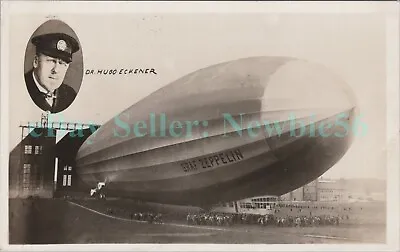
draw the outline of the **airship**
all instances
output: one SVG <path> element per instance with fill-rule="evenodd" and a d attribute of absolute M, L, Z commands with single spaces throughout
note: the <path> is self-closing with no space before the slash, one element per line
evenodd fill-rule
<path fill-rule="evenodd" d="M 349 149 L 356 133 L 358 108 L 352 90 L 337 74 L 320 64 L 296 58 L 262 56 L 237 59 L 202 68 L 164 86 L 111 118 L 83 142 L 76 155 L 76 170 L 80 183 L 88 187 L 95 187 L 99 182 L 104 183 L 107 195 L 161 203 L 202 206 L 262 195 L 282 195 L 316 179 L 337 163 Z"/>

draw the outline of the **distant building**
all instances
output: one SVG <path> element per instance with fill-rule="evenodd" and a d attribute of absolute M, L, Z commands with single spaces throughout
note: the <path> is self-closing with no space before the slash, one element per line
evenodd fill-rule
<path fill-rule="evenodd" d="M 315 180 L 310 183 L 304 186 L 303 198 L 304 201 L 317 201 L 318 197 L 318 187 L 317 180 Z"/>
<path fill-rule="evenodd" d="M 384 201 L 386 197 L 384 182 L 368 179 L 346 179 L 332 180 L 319 178 L 306 185 L 286 194 L 280 196 L 280 200 L 285 201 L 320 201 L 337 202 L 360 201 Z"/>
<path fill-rule="evenodd" d="M 283 195 L 280 198 L 280 200 L 287 201 L 303 201 L 304 199 L 304 191 L 303 187 L 299 187 L 301 188 L 296 189 L 293 191 Z"/>
<path fill-rule="evenodd" d="M 55 130 L 42 128 L 35 128 L 35 134 L 30 134 L 23 139 L 11 152 L 9 158 L 9 198 L 36 196 L 45 197 L 49 198 L 53 197 L 53 175 L 56 156 L 54 149 L 56 142 L 55 138 L 56 134 Z"/>
<path fill-rule="evenodd" d="M 34 197 L 51 198 L 73 190 L 76 183 L 73 182 L 76 175 L 74 158 L 80 146 L 92 132 L 89 128 L 82 128 L 86 124 L 68 123 L 64 125 L 59 124 L 56 128 L 47 124 L 47 117 L 42 122 L 21 126 L 21 142 L 10 152 L 9 159 L 9 198 L 21 198 Z M 57 137 L 59 130 L 66 130 L 75 134 L 70 137 L 67 135 L 57 142 Z M 100 125 L 90 125 L 97 129 Z"/>
<path fill-rule="evenodd" d="M 220 203 L 212 206 L 211 211 L 214 212 L 233 213 L 256 214 L 264 215 L 267 214 L 274 214 L 276 205 L 278 200 L 278 196 L 268 195 L 263 196 L 248 198 L 236 201 L 230 202 Z"/>
<path fill-rule="evenodd" d="M 328 201 L 341 202 L 345 200 L 346 200 L 346 189 L 342 181 L 328 180 L 318 180 L 317 196 L 317 200 L 320 201 Z"/>

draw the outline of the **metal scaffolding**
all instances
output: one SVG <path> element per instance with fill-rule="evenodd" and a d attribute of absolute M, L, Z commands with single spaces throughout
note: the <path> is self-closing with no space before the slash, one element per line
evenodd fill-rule
<path fill-rule="evenodd" d="M 51 122 L 50 124 L 46 121 L 42 121 L 40 122 L 31 123 L 29 121 L 28 124 L 18 126 L 21 127 L 23 131 L 26 128 L 30 129 L 33 128 L 42 128 L 60 130 L 73 130 L 82 129 L 90 127 L 95 127 L 97 128 L 101 126 L 96 124 L 91 124 L 72 122 Z"/>

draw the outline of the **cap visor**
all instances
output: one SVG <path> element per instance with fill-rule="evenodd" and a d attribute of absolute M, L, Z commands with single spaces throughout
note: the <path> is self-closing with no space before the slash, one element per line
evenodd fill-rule
<path fill-rule="evenodd" d="M 72 61 L 72 57 L 69 56 L 61 53 L 59 51 L 45 50 L 40 50 L 39 52 L 43 54 L 51 57 L 60 59 L 66 62 L 66 63 L 70 63 Z"/>

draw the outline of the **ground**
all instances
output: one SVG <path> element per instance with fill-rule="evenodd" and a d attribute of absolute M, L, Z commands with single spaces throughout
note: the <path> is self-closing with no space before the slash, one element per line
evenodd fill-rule
<path fill-rule="evenodd" d="M 195 226 L 187 225 L 182 221 L 167 220 L 162 224 L 150 224 L 108 215 L 101 211 L 77 201 L 61 200 L 26 200 L 14 199 L 9 201 L 10 207 L 10 244 L 45 244 L 64 243 L 73 244 L 96 243 L 218 243 L 222 244 L 229 243 L 243 244 L 247 243 L 270 244 L 311 243 L 385 243 L 385 225 L 349 225 L 297 228 L 289 227 L 285 228 L 275 227 L 264 227 L 256 225 L 235 225 L 231 227 L 205 226 Z"/>

